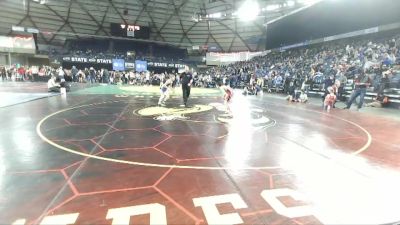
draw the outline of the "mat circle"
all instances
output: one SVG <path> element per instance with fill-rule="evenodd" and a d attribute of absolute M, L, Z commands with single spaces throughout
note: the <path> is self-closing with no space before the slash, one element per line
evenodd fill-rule
<path fill-rule="evenodd" d="M 58 144 L 54 142 L 49 139 L 42 133 L 41 128 L 44 122 L 50 118 L 54 116 L 67 111 L 105 104 L 110 103 L 125 102 L 123 101 L 109 101 L 107 102 L 103 102 L 83 105 L 69 108 L 58 111 L 51 114 L 45 117 L 38 123 L 36 127 L 36 131 L 39 136 L 42 140 L 55 147 L 61 150 L 74 154 L 94 159 L 102 160 L 117 163 L 121 163 L 138 166 L 143 166 L 161 168 L 193 169 L 202 170 L 249 170 L 272 169 L 278 169 L 282 166 L 263 166 L 259 167 L 245 166 L 240 167 L 228 166 L 215 167 L 213 166 L 196 166 L 176 165 L 160 164 L 140 162 L 131 161 L 115 159 L 85 153 L 74 150 Z M 327 114 L 312 110 L 302 109 L 298 109 L 301 110 L 308 111 L 321 114 L 343 121 L 352 125 L 356 127 L 365 133 L 367 137 L 367 142 L 361 148 L 351 154 L 355 155 L 358 154 L 366 150 L 371 144 L 372 138 L 368 131 L 361 126 L 356 123 L 333 115 Z"/>

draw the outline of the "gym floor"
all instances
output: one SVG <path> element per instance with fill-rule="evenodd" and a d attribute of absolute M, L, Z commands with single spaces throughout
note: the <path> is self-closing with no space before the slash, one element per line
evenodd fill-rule
<path fill-rule="evenodd" d="M 266 94 L 262 96 L 246 96 L 236 93 L 231 106 L 234 117 L 226 115 L 220 92 L 212 89 L 194 89 L 187 108 L 179 107 L 182 102 L 178 89 L 167 102 L 167 107 L 157 107 L 157 88 L 107 86 L 87 87 L 80 86 L 79 90 L 63 95 L 52 96 L 0 107 L 0 224 L 299 224 L 386 224 L 400 221 L 399 201 L 400 197 L 400 121 L 398 115 L 385 116 L 385 109 L 380 109 L 382 114 L 335 109 L 326 114 L 318 104 L 287 103 L 283 98 Z M 43 93 L 42 87 L 36 84 L 14 84 L 16 92 Z M 3 86 L 1 91 L 15 92 L 11 86 Z"/>

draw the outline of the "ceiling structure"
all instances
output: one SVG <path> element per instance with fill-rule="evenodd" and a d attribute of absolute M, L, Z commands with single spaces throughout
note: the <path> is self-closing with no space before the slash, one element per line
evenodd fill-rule
<path fill-rule="evenodd" d="M 230 52 L 235 51 L 253 51 L 262 50 L 265 42 L 266 30 L 265 24 L 269 21 L 288 14 L 305 6 L 310 0 L 257 0 L 261 10 L 259 15 L 254 21 L 243 21 L 234 14 L 244 4 L 244 0 L 0 0 L 0 35 L 12 35 L 11 27 L 14 25 L 37 28 L 40 32 L 37 37 L 40 44 L 57 45 L 63 45 L 67 38 L 94 37 L 110 37 L 110 23 L 118 23 L 135 24 L 150 27 L 150 40 L 173 44 L 183 48 L 190 48 L 194 46 L 208 46 L 220 51 Z"/>

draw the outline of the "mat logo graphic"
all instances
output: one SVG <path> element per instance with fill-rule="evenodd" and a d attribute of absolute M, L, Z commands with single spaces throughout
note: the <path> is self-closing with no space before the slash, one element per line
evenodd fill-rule
<path fill-rule="evenodd" d="M 244 222 L 239 213 L 233 212 L 234 213 L 221 214 L 216 206 L 219 204 L 231 204 L 234 209 L 244 209 L 249 207 L 239 194 L 230 194 L 196 198 L 192 199 L 194 206 L 201 208 L 208 224 L 241 224 Z M 148 204 L 109 209 L 104 219 L 111 220 L 113 225 L 130 225 L 131 219 L 135 222 L 135 216 L 144 215 L 149 215 L 151 225 L 167 225 L 167 210 L 165 206 L 159 203 Z M 260 193 L 261 197 L 269 204 L 276 213 L 289 218 L 294 218 L 308 216 L 312 216 L 312 207 L 308 205 L 291 207 L 287 206 L 278 199 L 280 198 L 288 196 L 296 200 L 301 201 L 305 200 L 304 196 L 298 192 L 291 189 L 283 188 L 285 189 L 277 189 L 265 190 Z M 79 213 L 73 213 L 69 214 L 48 216 L 44 217 L 40 224 L 42 225 L 49 224 L 65 225 L 70 224 L 75 224 L 79 216 Z M 12 224 L 15 225 L 22 225 L 26 224 L 26 219 L 19 219 Z"/>
<path fill-rule="evenodd" d="M 243 113 L 241 112 L 239 118 L 235 117 L 235 119 L 230 115 L 226 114 L 226 106 L 220 103 L 212 103 L 208 105 L 195 105 L 191 107 L 187 108 L 172 107 L 172 108 L 154 106 L 141 109 L 134 112 L 134 114 L 137 114 L 141 116 L 155 116 L 154 119 L 162 121 L 169 120 L 182 120 L 189 119 L 188 115 L 198 113 L 214 110 L 214 117 L 216 121 L 229 124 L 236 120 L 245 121 L 249 124 L 254 128 L 259 129 L 267 128 L 275 125 L 276 121 L 267 117 L 265 112 L 262 108 L 252 107 L 246 112 L 244 117 L 242 117 Z"/>
<path fill-rule="evenodd" d="M 129 95 L 125 95 L 121 94 L 122 95 L 115 95 L 115 97 L 120 98 L 127 98 L 128 96 Z"/>
<path fill-rule="evenodd" d="M 263 109 L 256 107 L 251 107 L 248 111 L 244 113 L 240 112 L 240 115 L 236 116 L 234 114 L 233 118 L 231 115 L 225 113 L 226 108 L 225 107 L 225 106 L 219 103 L 213 103 L 215 104 L 211 104 L 219 111 L 223 113 L 221 114 L 216 114 L 216 116 L 215 117 L 217 121 L 225 123 L 231 123 L 239 120 L 248 122 L 253 128 L 260 129 L 271 127 L 275 125 L 276 121 L 268 117 Z"/>
<path fill-rule="evenodd" d="M 172 114 L 170 115 L 161 115 L 154 118 L 155 120 L 164 121 L 180 120 L 184 120 L 189 118 L 179 114 Z"/>
<path fill-rule="evenodd" d="M 212 106 L 204 105 L 194 105 L 194 106 L 187 108 L 181 108 L 175 107 L 171 108 L 154 106 L 141 109 L 136 112 L 133 113 L 138 114 L 141 116 L 155 116 L 154 119 L 159 120 L 180 120 L 189 119 L 186 115 L 203 112 L 208 111 L 213 109 L 213 107 Z"/>

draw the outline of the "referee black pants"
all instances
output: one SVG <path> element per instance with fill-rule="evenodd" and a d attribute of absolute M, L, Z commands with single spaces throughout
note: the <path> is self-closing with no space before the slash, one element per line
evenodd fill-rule
<path fill-rule="evenodd" d="M 187 101 L 190 95 L 190 91 L 191 87 L 186 84 L 182 84 L 182 90 L 184 103 L 186 106 L 187 102 Z"/>

